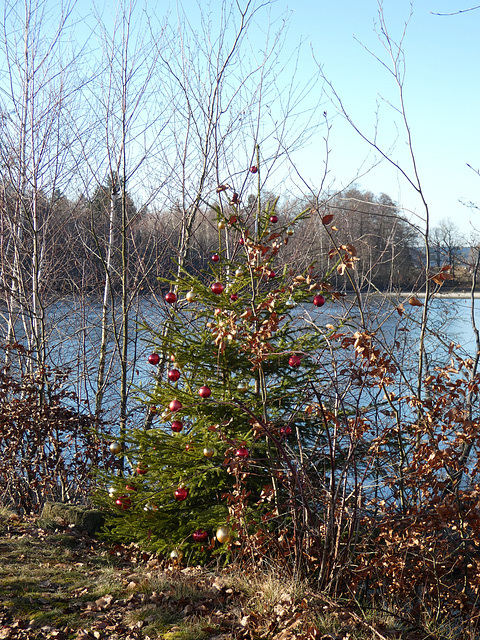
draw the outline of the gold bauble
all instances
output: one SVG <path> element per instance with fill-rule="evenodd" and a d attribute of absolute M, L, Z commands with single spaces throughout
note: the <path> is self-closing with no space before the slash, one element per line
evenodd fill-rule
<path fill-rule="evenodd" d="M 222 221 L 219 221 L 217 226 L 219 227 L 217 228 L 221 230 L 225 228 L 225 222 L 221 220 Z"/>
<path fill-rule="evenodd" d="M 209 447 L 205 447 L 203 451 L 203 455 L 207 458 L 211 458 L 215 455 L 215 451 L 213 448 Z"/>
<path fill-rule="evenodd" d="M 227 526 L 222 526 L 217 529 L 216 534 L 216 538 L 222 545 L 230 540 L 230 528 Z"/>
<path fill-rule="evenodd" d="M 122 446 L 120 443 L 116 442 L 112 442 L 109 447 L 111 452 L 111 453 L 115 455 L 120 453 L 122 450 Z"/>
<path fill-rule="evenodd" d="M 175 561 L 178 562 L 180 562 L 183 556 L 183 554 L 180 550 L 176 549 L 173 549 L 170 554 L 170 558 Z"/>
<path fill-rule="evenodd" d="M 196 294 L 193 290 L 186 292 L 186 300 L 189 302 L 193 302 L 196 298 Z"/>
<path fill-rule="evenodd" d="M 294 232 L 293 228 L 290 227 L 286 229 L 286 234 L 287 236 L 291 236 L 295 233 Z"/>

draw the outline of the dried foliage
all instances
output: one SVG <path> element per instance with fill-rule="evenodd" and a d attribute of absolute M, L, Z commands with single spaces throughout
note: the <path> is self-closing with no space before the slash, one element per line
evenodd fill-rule
<path fill-rule="evenodd" d="M 38 370 L 31 373 L 24 373 L 10 366 L 0 368 L 0 498 L 2 503 L 27 514 L 39 512 L 46 500 L 71 501 L 85 502 L 92 488 L 92 469 L 104 465 L 106 452 L 94 429 L 95 425 L 93 417 L 80 413 L 74 393 L 66 391 L 67 373 L 57 370 Z M 28 354 L 17 344 L 14 348 L 28 358 Z"/>

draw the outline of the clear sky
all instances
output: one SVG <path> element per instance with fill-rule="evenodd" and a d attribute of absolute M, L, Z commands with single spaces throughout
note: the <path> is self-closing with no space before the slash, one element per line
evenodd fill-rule
<path fill-rule="evenodd" d="M 475 6 L 467 0 L 414 0 L 412 14 L 404 40 L 406 66 L 404 97 L 419 173 L 434 224 L 443 218 L 451 218 L 467 234 L 474 227 L 480 230 L 480 213 L 460 204 L 460 200 L 480 202 L 480 178 L 467 165 L 480 169 L 479 83 L 480 57 L 480 10 L 444 17 L 430 12 L 447 13 Z M 290 32 L 293 37 L 304 37 L 310 42 L 316 58 L 323 66 L 325 75 L 330 79 L 354 121 L 370 136 L 375 131 L 376 103 L 380 100 L 379 137 L 386 149 L 398 138 L 390 155 L 410 170 L 406 153 L 406 136 L 400 118 L 381 98 L 385 98 L 398 106 L 398 95 L 392 77 L 357 41 L 362 43 L 386 62 L 386 54 L 375 30 L 379 25 L 377 0 L 297 0 L 292 11 Z M 330 176 L 337 186 L 348 183 L 357 172 L 368 168 L 375 154 L 368 156 L 369 149 L 343 120 L 335 116 L 336 111 L 334 105 L 326 107 L 332 127 L 330 137 Z M 421 204 L 413 191 L 387 163 L 383 162 L 378 168 L 358 179 L 360 185 L 377 193 L 383 191 L 407 208 L 422 213 Z M 383 0 L 384 17 L 391 36 L 397 41 L 401 36 L 411 8 L 409 0 Z M 310 149 L 313 165 L 314 149 Z"/>
<path fill-rule="evenodd" d="M 468 235 L 475 227 L 480 233 L 480 212 L 463 205 L 461 201 L 480 203 L 480 178 L 467 164 L 480 170 L 480 140 L 478 120 L 480 52 L 480 10 L 445 17 L 433 13 L 449 13 L 475 6 L 467 0 L 413 0 L 412 6 L 409 0 L 383 0 L 383 13 L 391 37 L 398 41 L 413 6 L 413 12 L 403 42 L 406 64 L 404 98 L 419 175 L 434 225 L 444 218 L 450 218 Z M 287 44 L 291 48 L 303 40 L 303 53 L 297 74 L 299 80 L 312 74 L 319 64 L 341 98 L 351 117 L 367 136 L 373 136 L 378 114 L 378 139 L 381 146 L 411 175 L 412 171 L 402 119 L 394 107 L 398 106 L 398 93 L 393 79 L 385 67 L 362 47 L 361 42 L 383 61 L 387 61 L 387 55 L 378 36 L 379 20 L 379 1 L 373 0 L 276 0 L 271 10 L 273 19 L 286 16 L 289 30 Z M 386 193 L 406 209 L 423 216 L 422 202 L 400 174 L 385 161 L 369 170 L 380 158 L 354 131 L 338 113 L 336 105 L 325 98 L 326 121 L 330 127 L 327 187 L 338 190 L 354 181 L 360 188 L 371 190 L 374 194 Z M 324 171 L 326 126 L 322 126 L 319 134 L 295 159 L 298 169 L 311 185 L 318 184 Z M 166 15 L 170 9 L 174 18 L 178 0 L 148 0 L 147 7 Z M 180 3 L 192 24 L 197 20 L 202 0 L 184 0 Z M 317 99 L 325 85 L 319 80 L 311 100 Z M 210 7 L 221 6 L 221 0 L 210 0 Z M 262 25 L 260 21 L 256 26 L 262 38 Z M 76 10 L 84 10 L 83 0 Z"/>

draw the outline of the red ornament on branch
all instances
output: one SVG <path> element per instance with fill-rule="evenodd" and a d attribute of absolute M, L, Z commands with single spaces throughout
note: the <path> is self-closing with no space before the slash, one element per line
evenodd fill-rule
<path fill-rule="evenodd" d="M 153 353 L 148 356 L 148 362 L 153 365 L 156 366 L 160 362 L 160 358 L 159 354 L 155 353 Z"/>
<path fill-rule="evenodd" d="M 124 495 L 121 495 L 123 496 L 119 496 L 115 501 L 115 504 L 120 508 L 124 510 L 126 510 L 130 508 L 132 503 L 131 504 L 131 500 L 128 496 Z"/>
<path fill-rule="evenodd" d="M 217 262 L 219 262 L 220 258 L 221 257 L 217 254 L 213 254 L 211 258 L 212 261 L 216 263 Z"/>
<path fill-rule="evenodd" d="M 289 365 L 292 367 L 296 368 L 300 366 L 302 358 L 302 356 L 295 354 L 289 357 Z"/>
<path fill-rule="evenodd" d="M 180 421 L 176 420 L 171 423 L 171 428 L 173 432 L 178 433 L 182 431 L 183 427 L 183 423 Z"/>
<path fill-rule="evenodd" d="M 224 287 L 222 283 L 218 282 L 211 284 L 211 289 L 214 294 L 219 295 L 224 291 Z"/>
<path fill-rule="evenodd" d="M 256 174 L 258 170 L 258 167 L 256 166 L 251 166 L 249 170 L 252 174 Z"/>
<path fill-rule="evenodd" d="M 181 402 L 176 399 L 175 399 L 171 401 L 169 405 L 169 408 L 171 412 L 175 412 L 181 409 L 183 407 L 182 406 Z"/>
<path fill-rule="evenodd" d="M 188 496 L 189 492 L 187 488 L 183 487 L 179 487 L 179 488 L 175 490 L 174 494 L 175 498 L 177 501 L 181 501 L 185 500 Z"/>
<path fill-rule="evenodd" d="M 322 307 L 325 303 L 325 298 L 321 294 L 317 294 L 313 299 L 313 304 L 318 307 Z"/>
<path fill-rule="evenodd" d="M 179 371 L 176 369 L 170 369 L 168 373 L 168 379 L 173 382 L 177 382 L 180 377 L 180 371 Z"/>
<path fill-rule="evenodd" d="M 202 529 L 197 529 L 199 530 L 194 531 L 192 535 L 193 540 L 196 542 L 203 542 L 207 540 L 208 540 L 208 533 L 207 531 Z"/>
<path fill-rule="evenodd" d="M 173 292 L 168 292 L 165 296 L 165 300 L 168 304 L 172 304 L 176 302 L 177 301 L 177 297 L 175 293 Z"/>
<path fill-rule="evenodd" d="M 205 385 L 201 387 L 200 388 L 198 392 L 199 394 L 202 398 L 206 398 L 210 397 L 211 393 L 211 389 L 206 385 Z"/>
<path fill-rule="evenodd" d="M 235 455 L 240 458 L 244 459 L 248 457 L 249 455 L 249 451 L 245 447 L 241 447 L 237 449 Z"/>
<path fill-rule="evenodd" d="M 274 224 L 278 222 L 278 217 L 276 215 L 272 215 L 270 218 L 270 223 Z"/>

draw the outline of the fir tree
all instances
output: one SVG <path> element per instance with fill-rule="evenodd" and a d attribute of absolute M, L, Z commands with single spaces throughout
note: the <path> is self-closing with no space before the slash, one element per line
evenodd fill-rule
<path fill-rule="evenodd" d="M 247 544 L 260 536 L 297 535 L 302 519 L 313 517 L 303 508 L 297 510 L 296 499 L 303 481 L 292 460 L 311 440 L 321 438 L 314 414 L 307 410 L 309 400 L 325 381 L 316 360 L 325 348 L 329 330 L 313 326 L 309 331 L 298 320 L 300 308 L 316 309 L 332 298 L 332 290 L 324 278 L 314 277 L 313 267 L 303 274 L 292 273 L 287 264 L 282 264 L 281 253 L 298 221 L 308 215 L 307 211 L 285 224 L 277 217 L 275 202 L 257 210 L 251 223 L 234 193 L 229 199 L 230 209 L 218 208 L 219 247 L 211 257 L 209 270 L 197 276 L 182 270 L 181 276 L 163 282 L 169 289 L 165 296 L 168 310 L 165 327 L 144 326 L 153 348 L 149 361 L 154 365 L 167 361 L 169 366 L 157 369 L 151 389 L 145 392 L 145 401 L 155 415 L 150 429 L 134 429 L 117 455 L 125 457 L 132 472 L 131 476 L 104 478 L 111 491 L 102 498 L 112 514 L 110 524 L 115 537 L 150 545 L 163 553 L 186 554 L 198 561 L 205 560 L 212 551 L 225 548 L 225 543 Z"/>

